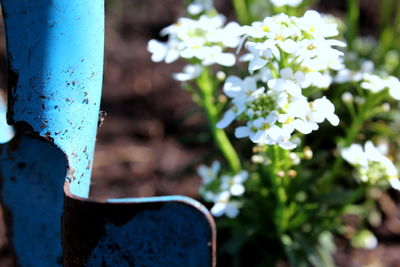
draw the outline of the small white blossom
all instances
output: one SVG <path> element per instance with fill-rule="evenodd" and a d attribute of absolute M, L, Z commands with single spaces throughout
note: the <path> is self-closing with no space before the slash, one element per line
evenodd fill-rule
<path fill-rule="evenodd" d="M 387 182 L 395 189 L 400 190 L 400 185 L 398 171 L 392 161 L 383 154 L 381 152 L 371 141 L 367 141 L 364 146 L 364 148 L 358 144 L 352 144 L 350 147 L 342 149 L 341 154 L 344 159 L 349 163 L 356 168 L 358 177 L 361 181 L 375 183 L 383 180 Z"/>
<path fill-rule="evenodd" d="M 236 62 L 235 54 L 227 52 L 227 49 L 237 47 L 241 39 L 241 28 L 236 22 L 231 22 L 224 26 L 226 18 L 222 15 L 210 16 L 202 14 L 198 19 L 180 18 L 176 23 L 165 28 L 161 31 L 161 35 L 168 36 L 168 41 L 164 43 L 154 40 L 150 40 L 148 44 L 148 50 L 152 55 L 152 60 L 156 62 L 164 61 L 169 64 L 180 58 L 191 59 L 196 59 L 200 60 L 202 65 L 208 66 L 213 64 L 217 64 L 225 66 L 231 66 Z M 191 9 L 203 10 L 202 8 L 208 9 L 209 4 L 204 0 L 199 0 L 188 6 Z"/>
<path fill-rule="evenodd" d="M 370 90 L 371 92 L 376 93 L 382 91 L 385 87 L 385 85 L 383 79 L 377 75 L 373 74 L 365 73 L 363 78 L 363 82 L 361 82 L 361 87 L 366 90 Z"/>
<path fill-rule="evenodd" d="M 279 53 L 279 51 L 275 45 L 274 42 L 270 41 L 266 41 L 262 43 L 246 42 L 246 47 L 251 53 L 247 55 L 247 57 L 242 60 L 250 60 L 248 69 L 250 73 L 251 73 L 264 67 L 275 54 L 276 57 Z"/>
<path fill-rule="evenodd" d="M 334 105 L 325 97 L 325 96 L 321 98 L 314 101 L 312 105 L 313 115 L 314 118 L 317 123 L 323 122 L 326 118 L 333 126 L 337 126 L 339 124 L 339 120 L 338 116 L 334 113 L 335 109 Z"/>
<path fill-rule="evenodd" d="M 226 95 L 232 99 L 233 104 L 233 108 L 229 109 L 224 115 L 222 119 L 217 123 L 217 128 L 226 128 L 234 119 L 245 111 L 247 102 L 248 102 L 254 99 L 266 89 L 262 88 L 257 88 L 256 79 L 252 77 L 247 77 L 243 80 L 236 76 L 229 76 L 224 85 L 223 90 Z"/>
<path fill-rule="evenodd" d="M 219 172 L 221 168 L 221 165 L 219 161 L 214 161 L 211 166 L 212 167 L 208 167 L 205 165 L 200 165 L 197 170 L 197 171 L 199 175 L 202 179 L 202 183 L 206 185 L 207 185 L 217 179 Z"/>
<path fill-rule="evenodd" d="M 175 42 L 177 41 L 171 40 L 169 43 L 165 44 L 155 40 L 150 40 L 148 44 L 147 48 L 150 53 L 152 53 L 152 60 L 155 62 L 159 62 L 164 61 L 167 63 L 171 63 L 175 61 L 179 58 L 179 47 L 178 49 L 179 43 Z"/>
<path fill-rule="evenodd" d="M 189 5 L 188 5 L 187 9 L 190 15 L 197 15 L 203 12 L 205 12 L 209 11 L 213 9 L 213 0 L 195 0 Z"/>
<path fill-rule="evenodd" d="M 398 78 L 391 76 L 390 76 L 384 81 L 385 83 L 385 88 L 386 86 L 389 90 L 389 93 L 392 98 L 396 100 L 400 100 L 400 82 Z"/>
<path fill-rule="evenodd" d="M 199 65 L 186 65 L 181 73 L 175 73 L 173 74 L 173 78 L 178 81 L 184 82 L 185 81 L 189 81 L 194 79 L 200 75 L 202 70 L 202 67 Z"/>
<path fill-rule="evenodd" d="M 229 218 L 233 218 L 237 217 L 239 213 L 240 204 L 241 203 L 237 201 L 233 201 L 230 199 L 231 195 L 227 191 L 223 191 L 215 197 L 215 203 L 213 207 L 211 208 L 211 212 L 215 217 L 219 217 L 225 215 Z"/>
<path fill-rule="evenodd" d="M 301 94 L 301 84 L 304 82 L 305 78 L 305 74 L 300 71 L 295 72 L 297 73 L 293 73 L 293 70 L 290 68 L 286 68 L 281 70 L 280 75 L 281 73 L 281 78 L 273 79 L 269 80 L 268 82 L 268 86 L 273 90 L 279 92 L 285 91 L 291 95 L 294 96 L 300 96 Z"/>
<path fill-rule="evenodd" d="M 232 176 L 225 175 L 221 177 L 221 189 L 229 191 L 229 193 L 233 196 L 239 196 L 243 195 L 245 191 L 245 187 L 243 184 L 248 178 L 248 172 L 244 171 L 241 171 L 241 172 L 237 174 L 232 177 Z"/>
<path fill-rule="evenodd" d="M 328 37 L 337 36 L 339 33 L 337 29 L 337 25 L 333 23 L 329 24 L 325 23 L 325 22 L 323 18 L 318 12 L 313 10 L 308 10 L 304 15 L 304 16 L 299 19 L 298 23 L 300 28 L 315 38 L 315 39 Z"/>

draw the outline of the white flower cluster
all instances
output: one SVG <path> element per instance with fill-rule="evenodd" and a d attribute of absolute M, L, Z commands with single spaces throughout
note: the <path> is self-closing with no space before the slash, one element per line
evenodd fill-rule
<path fill-rule="evenodd" d="M 359 144 L 353 144 L 349 147 L 342 149 L 341 156 L 349 163 L 356 168 L 358 178 L 363 182 L 368 182 L 374 184 L 383 181 L 388 181 L 393 188 L 400 191 L 400 186 L 399 175 L 397 169 L 391 160 L 385 156 L 385 153 L 381 152 L 371 141 L 367 141 L 363 147 Z"/>
<path fill-rule="evenodd" d="M 241 206 L 239 199 L 231 199 L 234 197 L 238 197 L 243 195 L 245 191 L 245 187 L 243 183 L 248 179 L 248 171 L 242 171 L 235 175 L 234 176 L 224 175 L 223 174 L 219 180 L 220 164 L 218 161 L 214 161 L 210 167 L 203 165 L 199 166 L 198 173 L 202 179 L 202 186 L 200 190 L 200 193 L 206 201 L 215 203 L 211 209 L 211 212 L 214 216 L 219 217 L 225 215 L 230 218 L 235 218 L 239 214 L 239 210 Z"/>
<path fill-rule="evenodd" d="M 171 63 L 180 58 L 184 58 L 197 65 L 191 65 L 182 74 L 174 77 L 183 81 L 195 78 L 200 72 L 195 70 L 199 70 L 200 65 L 207 66 L 217 64 L 224 66 L 233 66 L 236 61 L 235 54 L 226 51 L 230 48 L 234 48 L 238 46 L 240 41 L 240 26 L 235 22 L 231 22 L 225 25 L 226 20 L 224 16 L 219 14 L 214 16 L 210 16 L 203 14 L 198 19 L 184 18 L 180 18 L 176 23 L 165 28 L 161 31 L 161 35 L 168 36 L 168 42 L 162 42 L 155 40 L 150 40 L 147 47 L 148 51 L 152 54 L 152 60 L 155 62 L 165 61 L 167 63 Z"/>
<path fill-rule="evenodd" d="M 360 87 L 373 93 L 378 93 L 383 90 L 388 89 L 389 93 L 392 98 L 396 100 L 400 100 L 400 83 L 399 79 L 393 76 L 389 75 L 384 72 L 380 72 L 375 70 L 374 63 L 370 61 L 365 61 L 361 63 L 361 69 L 357 71 L 346 68 L 339 71 L 334 80 L 338 83 L 344 83 L 351 82 L 360 83 Z"/>
<path fill-rule="evenodd" d="M 250 26 L 244 26 L 242 30 L 247 40 L 245 46 L 249 52 L 241 58 L 249 63 L 248 69 L 251 75 L 243 79 L 235 76 L 229 76 L 224 85 L 223 91 L 232 101 L 232 106 L 224 115 L 216 126 L 223 129 L 235 120 L 245 121 L 247 125 L 236 128 L 235 134 L 237 138 L 248 137 L 255 143 L 262 144 L 277 144 L 285 149 L 294 149 L 297 145 L 296 140 L 292 138 L 292 133 L 296 130 L 304 134 L 308 134 L 319 128 L 318 124 L 326 119 L 334 126 L 338 125 L 339 119 L 334 113 L 335 107 L 325 96 L 311 101 L 303 94 L 303 90 L 311 87 L 318 88 L 325 88 L 329 86 L 332 80 L 329 70 L 339 70 L 344 67 L 341 57 L 343 53 L 337 50 L 332 46 L 346 46 L 343 42 L 327 38 L 338 35 L 337 24 L 325 23 L 323 18 L 317 11 L 307 11 L 303 17 L 290 17 L 284 14 L 266 18 L 261 22 L 255 22 Z M 262 82 L 263 86 L 257 87 Z"/>

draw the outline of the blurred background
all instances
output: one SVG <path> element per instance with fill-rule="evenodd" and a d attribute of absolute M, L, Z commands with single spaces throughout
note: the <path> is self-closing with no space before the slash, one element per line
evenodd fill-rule
<path fill-rule="evenodd" d="M 215 150 L 206 127 L 206 123 L 198 107 L 193 104 L 189 94 L 181 89 L 179 83 L 174 81 L 171 76 L 182 69 L 184 63 L 164 64 L 156 64 L 152 62 L 146 48 L 149 39 L 160 39 L 159 34 L 160 30 L 175 22 L 177 18 L 184 15 L 183 0 L 106 0 L 106 39 L 103 96 L 101 109 L 106 113 L 103 123 L 98 132 L 92 183 L 91 197 L 97 199 L 135 197 L 176 194 L 186 195 L 198 199 L 198 188 L 201 180 L 196 174 L 195 169 L 200 163 L 207 162 L 208 156 L 212 155 Z M 339 239 L 339 253 L 335 256 L 338 266 L 400 266 L 400 238 L 389 234 L 382 227 L 377 234 L 381 243 L 377 249 L 370 251 L 351 249 L 344 242 L 341 246 Z M 379 0 L 362 0 L 361 21 L 361 32 L 365 35 L 373 35 L 377 28 Z M 316 8 L 343 17 L 346 6 L 346 0 L 324 0 Z M 0 33 L 0 88 L 5 92 L 7 71 L 4 33 Z M 230 0 L 214 0 L 218 11 L 233 20 L 233 9 Z M 397 217 L 399 212 L 399 203 L 389 204 L 386 208 Z M 0 259 L 7 259 L 7 248 L 3 246 L 0 250 Z"/>

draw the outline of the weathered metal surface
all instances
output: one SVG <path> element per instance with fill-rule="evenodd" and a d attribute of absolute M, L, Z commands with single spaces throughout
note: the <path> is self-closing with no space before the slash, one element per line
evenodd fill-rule
<path fill-rule="evenodd" d="M 118 199 L 110 200 L 106 203 L 99 203 L 84 201 L 66 197 L 65 202 L 65 212 L 63 230 L 63 239 L 65 258 L 64 266 L 74 267 L 79 266 L 95 267 L 100 266 L 171 267 L 175 266 L 196 267 L 206 267 L 215 266 L 215 229 L 213 221 L 207 210 L 198 202 L 186 197 L 178 196 L 170 196 L 166 197 L 160 197 L 133 199 Z"/>
<path fill-rule="evenodd" d="M 67 155 L 69 171 L 67 176 L 72 193 L 81 197 L 88 197 L 90 184 L 90 178 L 100 101 L 103 68 L 104 18 L 104 0 L 37 0 L 33 1 L 21 0 L 1 0 L 6 28 L 9 69 L 8 100 L 9 98 L 8 122 L 16 127 L 21 134 L 40 137 L 44 138 L 62 150 Z"/>
<path fill-rule="evenodd" d="M 17 135 L 11 142 L 0 146 L 0 168 L 2 176 L 1 193 L 2 201 L 6 212 L 4 213 L 9 240 L 13 248 L 14 260 L 20 266 L 38 266 L 49 267 L 60 266 L 62 259 L 61 234 L 60 226 L 63 202 L 63 188 L 66 171 L 66 163 L 64 154 L 58 149 L 46 141 Z"/>
<path fill-rule="evenodd" d="M 6 29 L 9 67 L 8 100 L 8 122 L 14 125 L 16 135 L 12 141 L 0 146 L 1 197 L 5 211 L 8 237 L 12 247 L 16 265 L 27 266 L 53 267 L 63 264 L 67 266 L 170 266 L 207 267 L 215 265 L 215 226 L 207 210 L 197 202 L 189 198 L 176 196 L 134 199 L 116 199 L 103 203 L 89 201 L 90 177 L 98 118 L 102 79 L 104 20 L 102 0 L 1 0 Z M 62 258 L 61 240 L 64 248 L 64 258 Z"/>
<path fill-rule="evenodd" d="M 9 126 L 6 121 L 6 107 L 4 102 L 1 96 L 0 97 L 0 144 L 5 143 L 11 140 L 14 135 L 14 133 L 12 127 Z"/>
<path fill-rule="evenodd" d="M 64 180 L 68 183 L 72 194 L 82 197 L 88 197 L 89 193 L 91 169 L 100 103 L 103 65 L 104 11 L 104 1 L 100 0 L 1 0 L 5 25 L 8 57 L 8 107 L 7 118 L 9 123 L 14 125 L 17 137 L 11 142 L 0 147 L 0 175 L 3 181 L 1 192 L 3 203 L 7 211 L 8 236 L 18 263 L 22 266 L 54 267 L 62 263 L 61 234 L 61 218 L 63 206 L 63 192 Z"/>

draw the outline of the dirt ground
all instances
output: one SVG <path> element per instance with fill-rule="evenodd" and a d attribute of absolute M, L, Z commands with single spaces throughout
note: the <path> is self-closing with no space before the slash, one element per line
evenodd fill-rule
<path fill-rule="evenodd" d="M 102 127 L 99 127 L 93 171 L 91 197 L 97 199 L 135 197 L 176 194 L 186 195 L 197 199 L 200 182 L 194 171 L 195 167 L 214 151 L 204 120 L 191 100 L 190 96 L 171 77 L 172 73 L 180 71 L 183 64 L 152 63 L 146 48 L 149 39 L 159 38 L 158 34 L 161 29 L 175 21 L 177 17 L 184 13 L 182 6 L 183 0 L 107 0 L 105 63 L 102 108 L 107 114 Z M 372 251 L 350 249 L 346 243 L 338 241 L 339 250 L 335 258 L 338 266 L 375 266 L 400 266 L 400 238 L 392 235 L 387 235 L 383 229 L 383 234 L 377 236 L 383 240 L 378 248 Z M 4 41 L 0 41 L 0 87 L 5 88 L 6 66 Z M 324 0 L 322 9 L 333 9 L 339 15 L 345 5 L 343 1 L 334 1 Z M 379 1 L 366 0 L 364 4 L 364 18 L 366 25 L 373 24 L 373 19 L 368 19 L 369 13 L 374 11 L 374 2 Z M 215 0 L 217 8 L 225 14 L 232 14 L 231 0 Z M 7 248 L 3 246 L 0 250 L 0 266 L 7 266 L 1 261 L 2 255 L 7 255 Z"/>

